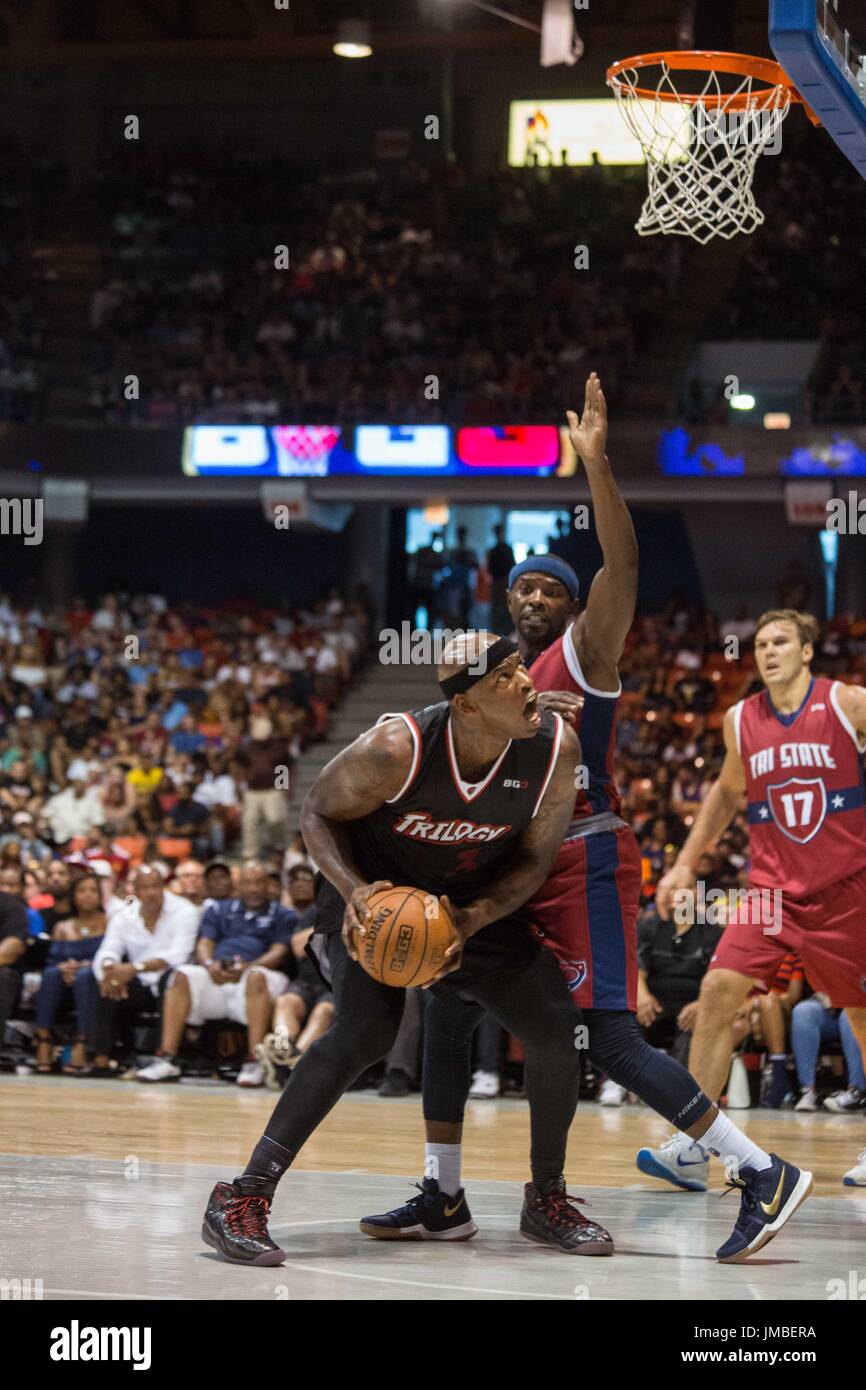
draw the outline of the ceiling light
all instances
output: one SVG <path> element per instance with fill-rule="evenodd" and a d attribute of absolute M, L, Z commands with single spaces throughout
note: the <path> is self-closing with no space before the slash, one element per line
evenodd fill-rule
<path fill-rule="evenodd" d="M 370 41 L 370 29 L 366 20 L 351 19 L 340 22 L 337 27 L 336 38 L 333 47 L 333 51 L 336 55 L 347 58 L 365 58 L 371 56 L 373 51 Z"/>

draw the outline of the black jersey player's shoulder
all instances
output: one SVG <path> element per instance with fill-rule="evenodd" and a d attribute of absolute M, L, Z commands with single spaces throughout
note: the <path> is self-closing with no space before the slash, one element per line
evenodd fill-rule
<path fill-rule="evenodd" d="M 390 759 L 401 758 L 414 747 L 417 728 L 414 724 L 411 715 L 404 713 L 386 713 L 381 716 L 372 727 L 359 737 L 358 742 L 364 741 L 383 764 Z"/>
<path fill-rule="evenodd" d="M 384 712 L 366 736 L 374 736 L 383 756 L 399 757 L 405 772 L 405 776 L 396 795 L 387 797 L 388 802 L 400 801 L 423 774 L 444 737 L 448 722 L 449 707 L 446 700 L 412 711 Z"/>
<path fill-rule="evenodd" d="M 417 741 L 413 732 L 402 717 L 385 716 L 360 735 L 333 762 L 348 759 L 356 776 L 367 782 L 391 789 L 393 784 L 402 784 L 416 758 Z"/>
<path fill-rule="evenodd" d="M 409 711 L 391 712 L 383 713 L 377 722 L 377 726 L 389 721 L 401 721 L 407 725 L 412 726 L 420 733 L 432 732 L 444 726 L 447 721 L 449 713 L 449 703 L 443 700 L 417 709 Z"/>

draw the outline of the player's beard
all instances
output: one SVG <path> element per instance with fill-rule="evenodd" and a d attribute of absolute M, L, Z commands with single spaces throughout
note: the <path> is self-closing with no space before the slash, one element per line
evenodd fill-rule
<path fill-rule="evenodd" d="M 539 621 L 529 625 L 528 631 L 522 628 L 519 621 L 516 627 L 522 648 L 525 648 L 524 658 L 528 665 L 557 639 L 565 630 L 567 624 L 564 618 L 558 629 L 556 623 L 543 615 L 539 614 Z"/>

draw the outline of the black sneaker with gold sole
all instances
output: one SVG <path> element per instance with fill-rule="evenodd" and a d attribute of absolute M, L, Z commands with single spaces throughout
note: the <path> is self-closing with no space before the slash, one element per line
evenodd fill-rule
<path fill-rule="evenodd" d="M 360 1224 L 361 1232 L 376 1239 L 397 1240 L 413 1240 L 464 1241 L 473 1237 L 478 1229 L 472 1218 L 462 1189 L 453 1197 L 440 1191 L 438 1181 L 426 1177 L 421 1184 L 417 1184 L 419 1196 L 411 1198 L 406 1204 L 383 1214 L 363 1218 Z"/>

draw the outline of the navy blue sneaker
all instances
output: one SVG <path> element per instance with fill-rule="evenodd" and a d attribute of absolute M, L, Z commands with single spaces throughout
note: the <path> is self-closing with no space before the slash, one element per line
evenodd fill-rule
<path fill-rule="evenodd" d="M 739 1176 L 728 1181 L 728 1190 L 739 1188 L 741 1192 L 740 1211 L 732 1234 L 716 1253 L 717 1260 L 724 1263 L 740 1263 L 766 1245 L 782 1228 L 810 1193 L 813 1185 L 813 1173 L 797 1168 L 771 1153 L 772 1166 L 760 1172 L 748 1167 L 741 1169 Z"/>
<path fill-rule="evenodd" d="M 478 1229 L 472 1218 L 462 1189 L 453 1197 L 441 1192 L 437 1181 L 426 1177 L 421 1184 L 415 1184 L 420 1195 L 412 1198 L 404 1205 L 383 1214 L 363 1218 L 360 1223 L 361 1232 L 373 1238 L 391 1240 L 441 1240 L 464 1241 L 473 1237 Z"/>

